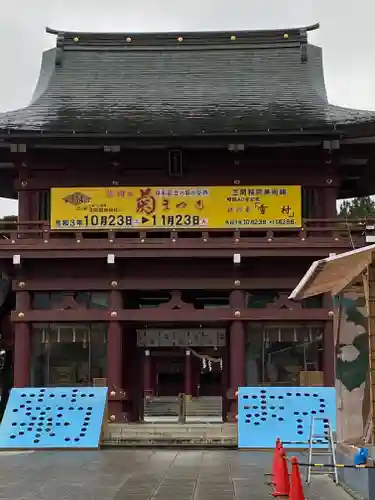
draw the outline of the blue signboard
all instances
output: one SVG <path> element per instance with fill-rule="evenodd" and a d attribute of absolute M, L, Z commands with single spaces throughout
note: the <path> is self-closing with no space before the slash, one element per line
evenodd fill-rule
<path fill-rule="evenodd" d="M 238 397 L 238 448 L 273 448 L 278 437 L 284 442 L 307 442 L 309 438 L 309 432 L 312 416 L 324 418 L 316 422 L 314 433 L 323 436 L 327 433 L 329 423 L 334 433 L 336 429 L 336 388 L 324 387 L 240 387 Z M 327 446 L 327 440 L 321 442 L 314 446 L 322 448 Z M 289 446 L 304 448 L 308 444 L 292 444 Z"/>
<path fill-rule="evenodd" d="M 12 389 L 0 428 L 0 449 L 76 448 L 98 448 L 107 396 L 107 388 L 99 387 L 67 388 L 23 388 Z"/>

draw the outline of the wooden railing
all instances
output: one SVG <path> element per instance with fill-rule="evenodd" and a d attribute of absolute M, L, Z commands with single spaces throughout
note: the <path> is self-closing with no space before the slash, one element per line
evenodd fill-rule
<path fill-rule="evenodd" d="M 298 241 L 303 242 L 346 242 L 350 245 L 357 246 L 365 244 L 366 228 L 370 225 L 375 225 L 375 220 L 345 220 L 337 219 L 304 219 L 301 228 L 286 228 L 268 229 L 263 227 L 219 230 L 197 229 L 180 229 L 170 228 L 163 230 L 158 229 L 152 230 L 114 228 L 113 230 L 103 229 L 87 229 L 80 227 L 70 227 L 56 230 L 52 230 L 48 221 L 1 221 L 0 230 L 0 245 L 20 243 L 24 244 L 42 242 L 46 243 L 58 240 L 62 243 L 72 241 L 80 242 L 98 240 L 106 240 L 112 243 L 118 240 L 123 243 L 162 243 L 168 241 L 176 242 L 180 240 L 189 246 L 189 242 L 200 240 L 206 243 L 210 242 L 220 244 L 228 241 L 253 243 Z"/>

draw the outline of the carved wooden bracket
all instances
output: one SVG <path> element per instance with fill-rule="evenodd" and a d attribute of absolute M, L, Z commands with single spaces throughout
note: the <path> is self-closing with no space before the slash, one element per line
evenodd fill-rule
<path fill-rule="evenodd" d="M 76 294 L 73 292 L 69 293 L 69 292 L 64 295 L 64 296 L 60 302 L 52 304 L 52 309 L 59 310 L 72 310 L 87 309 L 86 305 L 77 303 L 74 296 Z"/>
<path fill-rule="evenodd" d="M 194 308 L 193 304 L 190 304 L 183 301 L 181 297 L 181 292 L 179 291 L 172 291 L 171 295 L 171 299 L 169 302 L 161 304 L 159 308 L 171 310 L 190 310 L 194 309 Z"/>
<path fill-rule="evenodd" d="M 280 292 L 278 298 L 277 298 L 272 302 L 267 304 L 266 309 L 278 309 L 297 310 L 301 310 L 302 306 L 301 302 L 294 302 L 288 299 L 289 294 L 285 292 Z"/>

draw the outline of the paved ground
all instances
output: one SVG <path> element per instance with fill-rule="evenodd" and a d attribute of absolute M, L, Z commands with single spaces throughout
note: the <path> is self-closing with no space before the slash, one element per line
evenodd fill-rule
<path fill-rule="evenodd" d="M 94 452 L 66 452 L 0 453 L 0 500 L 63 500 L 218 500 L 258 500 L 269 499 L 271 490 L 266 484 L 265 472 L 270 470 L 271 454 L 255 452 L 229 451 L 117 450 L 107 450 Z M 318 477 L 307 492 L 307 500 L 347 500 L 351 498 L 340 488 L 324 477 Z"/>

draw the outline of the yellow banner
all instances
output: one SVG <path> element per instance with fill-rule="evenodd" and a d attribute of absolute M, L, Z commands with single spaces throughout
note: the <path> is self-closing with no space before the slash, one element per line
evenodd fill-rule
<path fill-rule="evenodd" d="M 56 230 L 76 228 L 89 229 L 143 229 L 188 228 L 215 229 L 278 228 L 301 227 L 301 186 L 222 186 L 202 187 L 167 187 L 55 188 L 51 189 L 51 228 Z"/>

